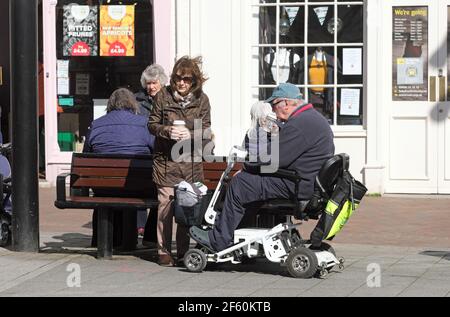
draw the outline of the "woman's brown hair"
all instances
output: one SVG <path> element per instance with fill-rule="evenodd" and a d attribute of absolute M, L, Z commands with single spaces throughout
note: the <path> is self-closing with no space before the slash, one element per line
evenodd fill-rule
<path fill-rule="evenodd" d="M 206 80 L 209 80 L 204 75 L 201 69 L 202 63 L 202 57 L 190 58 L 189 56 L 183 56 L 175 64 L 171 75 L 170 84 L 173 90 L 176 91 L 176 83 L 175 79 L 178 73 L 182 76 L 187 75 L 187 74 L 192 75 L 193 79 L 192 86 L 189 93 L 193 93 L 196 98 L 200 97 L 202 90 L 203 85 Z"/>

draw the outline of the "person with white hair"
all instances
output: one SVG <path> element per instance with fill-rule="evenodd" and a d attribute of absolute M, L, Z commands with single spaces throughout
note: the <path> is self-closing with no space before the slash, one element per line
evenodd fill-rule
<path fill-rule="evenodd" d="M 261 163 L 271 152 L 270 146 L 272 137 L 278 134 L 279 128 L 276 122 L 276 116 L 270 104 L 263 101 L 259 101 L 251 107 L 250 116 L 251 114 L 251 126 L 246 135 L 243 144 L 248 153 L 248 163 Z"/>
<path fill-rule="evenodd" d="M 150 114 L 153 107 L 154 98 L 159 91 L 168 83 L 168 77 L 165 72 L 162 66 L 156 64 L 152 64 L 146 68 L 143 72 L 141 76 L 141 81 L 142 89 L 138 91 L 135 95 L 136 99 L 140 106 L 140 114 L 148 118 Z"/>
<path fill-rule="evenodd" d="M 153 108 L 154 99 L 157 94 L 168 82 L 168 77 L 165 72 L 163 67 L 157 64 L 151 64 L 142 73 L 140 81 L 141 83 L 142 89 L 135 93 L 136 100 L 139 104 L 139 114 L 147 118 L 148 119 Z M 156 242 L 156 212 L 150 212 L 150 216 L 147 218 L 147 210 L 138 210 L 137 215 L 137 227 L 138 235 L 143 237 L 142 245 L 151 246 Z"/>

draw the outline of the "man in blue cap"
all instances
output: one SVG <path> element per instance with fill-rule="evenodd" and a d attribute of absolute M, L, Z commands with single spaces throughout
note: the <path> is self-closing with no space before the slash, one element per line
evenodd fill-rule
<path fill-rule="evenodd" d="M 279 135 L 279 156 L 272 157 L 279 169 L 295 170 L 302 178 L 299 187 L 299 200 L 308 200 L 313 196 L 315 178 L 325 161 L 332 157 L 335 149 L 333 140 L 334 136 L 327 120 L 310 105 L 305 102 L 299 89 L 293 84 L 283 83 L 276 88 L 271 96 L 266 102 L 270 103 L 278 119 L 282 123 Z M 279 198 L 288 199 L 292 197 L 295 192 L 294 183 L 287 180 L 269 176 L 261 173 L 255 174 L 247 172 L 245 169 L 232 179 L 229 185 L 224 203 L 222 212 L 217 215 L 214 229 L 207 231 L 194 226 L 189 230 L 192 238 L 212 251 L 221 251 L 232 245 L 235 230 L 244 216 L 245 210 L 244 206 L 252 202 L 262 201 Z M 274 165 L 273 161 L 269 164 Z"/>

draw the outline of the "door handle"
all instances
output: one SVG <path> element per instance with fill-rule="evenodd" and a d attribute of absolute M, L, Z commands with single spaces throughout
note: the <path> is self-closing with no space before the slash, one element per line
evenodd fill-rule
<path fill-rule="evenodd" d="M 437 101 L 436 90 L 436 83 L 437 77 L 435 76 L 430 76 L 430 100 L 431 102 L 435 102 Z"/>
<path fill-rule="evenodd" d="M 1 65 L 0 67 L 0 86 L 4 85 L 3 84 L 3 69 Z"/>
<path fill-rule="evenodd" d="M 446 77 L 439 77 L 439 101 L 441 102 L 445 102 L 446 100 Z"/>

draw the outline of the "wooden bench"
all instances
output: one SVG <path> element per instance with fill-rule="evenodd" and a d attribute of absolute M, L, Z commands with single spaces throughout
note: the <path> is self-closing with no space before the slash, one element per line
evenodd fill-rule
<path fill-rule="evenodd" d="M 113 214 L 112 209 L 118 209 L 123 210 L 123 224 L 122 249 L 135 249 L 137 239 L 136 224 L 136 210 L 157 207 L 158 203 L 156 189 L 152 179 L 152 170 L 153 160 L 151 155 L 103 155 L 87 153 L 74 153 L 72 159 L 71 172 L 57 176 L 57 199 L 54 205 L 60 209 L 98 209 L 97 226 L 97 235 L 98 259 L 112 258 L 113 242 Z M 70 194 L 66 195 L 66 180 L 70 175 Z"/>

